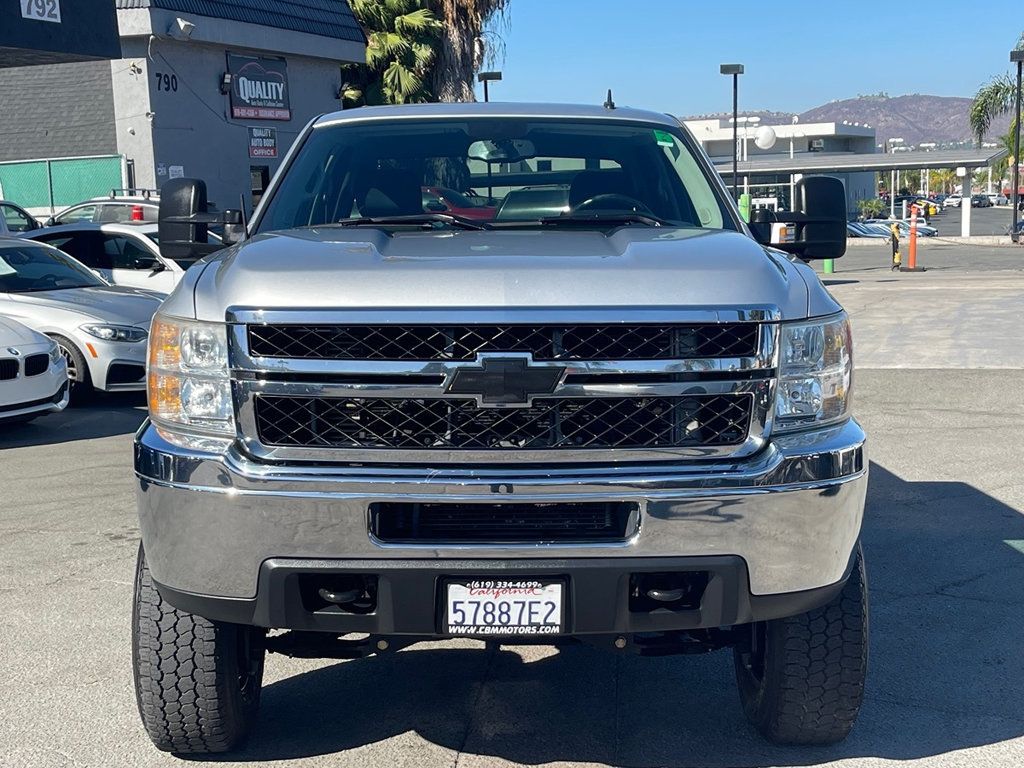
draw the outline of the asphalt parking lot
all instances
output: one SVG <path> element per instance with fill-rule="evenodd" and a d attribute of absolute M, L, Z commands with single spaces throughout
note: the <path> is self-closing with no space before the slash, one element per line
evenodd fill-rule
<path fill-rule="evenodd" d="M 495 766 L 540 764 L 642 766 L 1014 766 L 1024 764 L 1024 654 L 1024 485 L 1022 459 L 1024 349 L 1018 335 L 1024 326 L 1024 249 L 930 248 L 933 269 L 922 274 L 892 274 L 867 248 L 852 251 L 825 280 L 851 311 L 857 340 L 856 411 L 870 433 L 871 479 L 864 534 L 872 605 L 872 655 L 867 699 L 858 725 L 846 743 L 829 749 L 781 749 L 764 744 L 742 718 L 727 653 L 645 660 L 583 648 L 504 647 L 494 651 L 469 641 L 428 644 L 385 656 L 345 662 L 269 658 L 259 727 L 244 750 L 226 763 L 292 766 Z M 139 726 L 131 682 L 129 642 L 132 574 L 138 538 L 131 471 L 131 435 L 144 416 L 142 397 L 121 395 L 0 435 L 0 766 L 170 766 L 185 762 L 154 751 Z"/>

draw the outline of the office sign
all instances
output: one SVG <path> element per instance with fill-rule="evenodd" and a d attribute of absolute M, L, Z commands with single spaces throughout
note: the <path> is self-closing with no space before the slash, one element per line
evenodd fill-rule
<path fill-rule="evenodd" d="M 277 135 L 276 129 L 272 128 L 254 127 L 248 127 L 248 139 L 249 157 L 253 159 L 261 158 L 262 159 L 278 157 Z"/>
<path fill-rule="evenodd" d="M 228 53 L 227 58 L 228 70 L 231 75 L 230 103 L 232 117 L 238 119 L 291 120 L 286 61 L 282 58 L 249 57 Z"/>

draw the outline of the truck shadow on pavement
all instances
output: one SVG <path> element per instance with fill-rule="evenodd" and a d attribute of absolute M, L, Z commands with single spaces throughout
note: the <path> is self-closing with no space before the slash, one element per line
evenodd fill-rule
<path fill-rule="evenodd" d="M 143 391 L 111 394 L 96 394 L 85 403 L 68 407 L 60 413 L 44 415 L 27 424 L 0 424 L 0 449 L 30 446 L 49 445 L 134 433 L 146 417 L 146 396 Z"/>
<path fill-rule="evenodd" d="M 628 766 L 722 766 L 809 765 L 847 758 L 916 759 L 1009 740 L 1024 735 L 1024 665 L 1020 665 L 1024 620 L 1024 518 L 1020 511 L 962 482 L 908 482 L 873 464 L 864 533 L 872 606 L 872 642 L 868 692 L 858 725 L 846 743 L 827 748 L 778 748 L 765 743 L 744 721 L 735 691 L 730 653 L 645 660 L 577 646 L 557 651 L 537 647 L 488 651 L 469 641 L 456 648 L 425 645 L 391 655 L 333 664 L 266 685 L 257 730 L 235 760 L 277 760 L 318 755 L 373 745 L 376 764 L 448 765 L 452 750 L 533 765 L 557 760 Z"/>

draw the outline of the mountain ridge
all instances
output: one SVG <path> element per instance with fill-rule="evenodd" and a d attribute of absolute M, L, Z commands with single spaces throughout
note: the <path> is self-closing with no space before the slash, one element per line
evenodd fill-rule
<path fill-rule="evenodd" d="M 973 142 L 968 117 L 972 99 L 965 97 L 908 94 L 897 96 L 881 93 L 834 100 L 799 113 L 773 110 L 746 110 L 739 114 L 749 116 L 760 116 L 763 124 L 788 124 L 796 116 L 799 122 L 844 122 L 865 124 L 876 129 L 876 138 L 879 144 L 892 138 L 903 138 L 905 146 L 917 145 L 923 142 L 934 142 L 940 146 L 954 146 Z M 995 120 L 984 140 L 995 142 L 1009 130 L 1010 115 L 1003 115 Z M 728 118 L 732 113 L 719 113 L 692 117 L 688 119 Z"/>

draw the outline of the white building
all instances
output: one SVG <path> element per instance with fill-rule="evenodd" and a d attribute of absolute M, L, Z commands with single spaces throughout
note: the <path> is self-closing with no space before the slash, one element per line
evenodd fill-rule
<path fill-rule="evenodd" d="M 830 122 L 771 124 L 740 116 L 738 130 L 739 171 L 737 185 L 763 204 L 783 210 L 788 209 L 793 185 L 803 174 L 800 169 L 806 159 L 807 173 L 826 156 L 835 158 L 876 152 L 875 129 L 867 125 Z M 733 127 L 731 118 L 685 120 L 687 127 L 712 159 L 728 186 L 732 187 Z M 828 173 L 843 180 L 846 187 L 849 213 L 857 213 L 857 201 L 877 196 L 874 172 L 855 171 Z M 776 140 L 770 148 L 761 149 L 755 142 L 758 132 L 769 128 Z M 797 172 L 771 172 L 771 160 L 788 159 Z"/>

